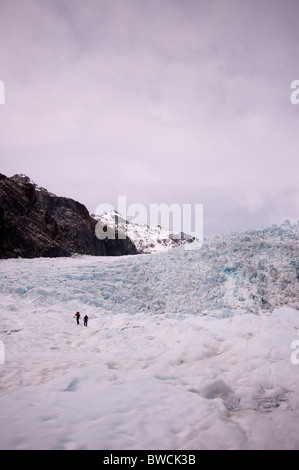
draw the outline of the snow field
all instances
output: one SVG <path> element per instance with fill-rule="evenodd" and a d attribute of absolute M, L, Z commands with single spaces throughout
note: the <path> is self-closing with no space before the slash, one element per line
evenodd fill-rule
<path fill-rule="evenodd" d="M 0 449 L 299 449 L 299 366 L 291 363 L 291 343 L 299 338 L 298 289 L 296 274 L 296 238 L 291 230 L 283 243 L 278 244 L 277 238 L 266 234 L 271 257 L 263 256 L 264 246 L 258 252 L 247 245 L 236 251 L 236 240 L 229 239 L 214 240 L 202 250 L 192 253 L 177 249 L 165 254 L 132 256 L 120 258 L 75 257 L 71 258 L 0 261 L 0 340 L 5 344 L 5 364 L 0 366 Z M 73 314 L 81 312 L 81 324 L 77 326 Z M 87 313 L 89 317 L 88 328 L 83 327 L 83 316 Z M 215 250 L 220 243 L 222 248 L 215 257 Z"/>
<path fill-rule="evenodd" d="M 258 317 L 249 314 L 243 322 L 240 317 L 219 320 L 200 317 L 177 319 L 155 315 L 144 319 L 143 315 L 116 314 L 111 317 L 103 312 L 102 317 L 91 319 L 88 328 L 74 325 L 68 315 L 52 310 L 42 309 L 34 314 L 40 317 L 33 327 L 24 320 L 20 331 L 3 335 L 8 353 L 7 361 L 1 370 L 1 382 L 6 383 L 0 397 L 1 421 L 0 448 L 27 449 L 213 449 L 298 448 L 298 394 L 299 386 L 297 369 L 290 361 L 290 342 L 295 338 L 293 323 L 298 321 L 296 311 L 279 309 L 271 316 Z"/>

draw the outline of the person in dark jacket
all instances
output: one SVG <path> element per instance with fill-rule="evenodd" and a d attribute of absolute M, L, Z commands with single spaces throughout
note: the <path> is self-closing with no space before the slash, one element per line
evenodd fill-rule
<path fill-rule="evenodd" d="M 78 311 L 74 316 L 74 319 L 75 317 L 77 321 L 77 325 L 79 325 L 80 314 Z"/>
<path fill-rule="evenodd" d="M 84 317 L 84 326 L 88 327 L 87 326 L 88 321 L 88 317 L 86 314 Z"/>

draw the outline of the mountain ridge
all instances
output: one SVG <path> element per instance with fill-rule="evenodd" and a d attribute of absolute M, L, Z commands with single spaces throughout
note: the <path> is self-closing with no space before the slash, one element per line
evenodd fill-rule
<path fill-rule="evenodd" d="M 121 232 L 129 237 L 135 245 L 139 254 L 162 253 L 187 243 L 191 243 L 195 241 L 195 237 L 181 232 L 179 233 L 163 228 L 159 225 L 155 227 L 151 227 L 147 225 L 142 225 L 128 221 L 117 211 L 115 210 L 107 212 L 99 216 L 97 215 L 91 215 L 102 227 L 107 227 L 113 235 L 114 232 Z"/>
<path fill-rule="evenodd" d="M 96 221 L 90 215 L 86 207 L 74 199 L 58 196 L 37 185 L 27 175 L 19 174 L 10 177 L 0 174 L 0 258 L 11 258 L 22 257 L 26 258 L 71 256 L 75 254 L 81 254 L 99 256 L 116 256 L 130 254 L 138 254 L 135 246 L 128 237 L 124 240 L 99 240 L 95 234 Z"/>

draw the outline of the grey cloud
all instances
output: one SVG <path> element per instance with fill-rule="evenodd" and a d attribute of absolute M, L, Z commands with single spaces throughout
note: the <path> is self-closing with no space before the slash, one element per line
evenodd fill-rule
<path fill-rule="evenodd" d="M 296 60 L 298 55 L 299 33 L 296 22 L 298 15 L 298 1 L 219 1 L 167 0 L 159 1 L 115 0 L 29 1 L 12 0 L 0 3 L 2 23 L 0 34 L 0 78 L 6 84 L 6 105 L 0 107 L 0 133 L 1 171 L 9 175 L 21 170 L 54 192 L 81 200 L 92 211 L 101 201 L 114 203 L 119 194 L 126 194 L 132 202 L 180 202 L 188 193 L 188 202 L 206 203 L 208 231 L 230 230 L 228 225 L 238 228 L 262 219 L 273 220 L 279 212 L 283 218 L 296 217 L 294 207 L 298 199 L 295 176 L 298 172 L 298 108 L 290 103 L 290 82 L 298 78 Z M 230 202 L 230 209 L 223 210 L 223 193 Z"/>

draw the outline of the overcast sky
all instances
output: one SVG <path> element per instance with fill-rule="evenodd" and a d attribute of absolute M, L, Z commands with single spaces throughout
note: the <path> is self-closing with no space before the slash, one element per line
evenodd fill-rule
<path fill-rule="evenodd" d="M 204 235 L 230 232 L 298 219 L 299 195 L 299 106 L 290 103 L 291 82 L 299 78 L 299 0 L 0 0 L 0 79 L 5 83 L 5 104 L 0 106 L 0 172 L 8 176 L 24 172 L 37 183 L 58 195 L 71 197 L 85 204 L 92 214 L 103 201 L 116 206 L 118 196 L 126 195 L 128 204 L 175 203 L 204 204 Z"/>

